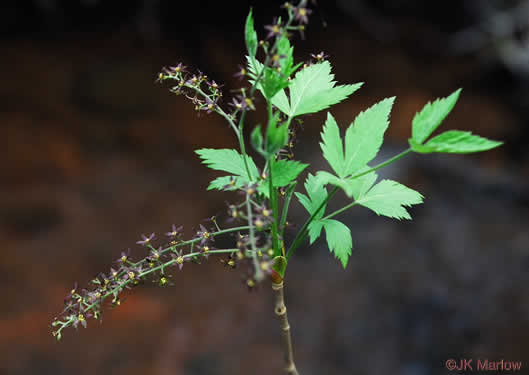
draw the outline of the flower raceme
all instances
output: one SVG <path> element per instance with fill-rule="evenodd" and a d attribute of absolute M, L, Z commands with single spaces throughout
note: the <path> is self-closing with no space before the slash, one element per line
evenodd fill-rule
<path fill-rule="evenodd" d="M 103 302 L 109 298 L 112 306 L 120 306 L 120 295 L 126 290 L 149 281 L 164 287 L 169 284 L 170 270 L 175 267 L 181 271 L 185 263 L 191 263 L 199 264 L 211 255 L 227 256 L 228 260 L 222 259 L 223 263 L 228 263 L 232 269 L 244 265 L 248 265 L 247 278 L 254 280 L 252 269 L 253 265 L 254 251 L 258 252 L 259 263 L 261 268 L 271 269 L 271 255 L 269 251 L 269 243 L 264 236 L 259 237 L 257 250 L 250 250 L 248 236 L 242 235 L 240 231 L 247 231 L 250 227 L 244 226 L 222 229 L 207 229 L 202 224 L 193 239 L 186 241 L 182 239 L 182 227 L 173 226 L 166 234 L 168 240 L 163 246 L 153 247 L 154 232 L 148 236 L 142 235 L 142 240 L 136 242 L 150 251 L 142 260 L 132 261 L 130 249 L 122 252 L 120 257 L 116 260 L 117 268 L 111 267 L 109 273 L 101 273 L 94 278 L 88 288 L 79 289 L 77 282 L 64 300 L 65 308 L 52 324 L 54 328 L 53 334 L 57 339 L 61 339 L 63 330 L 70 326 L 77 328 L 79 324 L 86 328 L 88 318 L 100 319 L 102 312 Z M 227 234 L 234 234 L 238 236 L 236 247 L 225 249 L 217 249 L 213 247 L 214 237 Z M 264 210 L 260 207 L 255 207 L 256 214 Z"/>

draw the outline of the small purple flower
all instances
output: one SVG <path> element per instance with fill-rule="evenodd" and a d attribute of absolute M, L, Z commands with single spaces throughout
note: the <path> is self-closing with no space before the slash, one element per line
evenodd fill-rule
<path fill-rule="evenodd" d="M 75 281 L 73 289 L 71 289 L 69 293 L 65 299 L 64 302 L 66 305 L 71 299 L 72 301 L 73 296 L 77 294 L 78 287 L 78 283 L 76 282 Z"/>
<path fill-rule="evenodd" d="M 255 212 L 256 212 L 253 223 L 257 230 L 261 230 L 267 227 L 274 221 L 271 209 L 270 209 L 263 205 L 262 205 L 255 207 Z"/>
<path fill-rule="evenodd" d="M 189 259 L 189 258 L 184 257 L 182 249 L 171 254 L 171 256 L 175 262 L 175 265 L 179 267 L 179 269 L 180 271 L 183 267 L 183 263 L 190 260 Z"/>
<path fill-rule="evenodd" d="M 177 226 L 173 224 L 170 232 L 166 232 L 165 235 L 172 238 L 175 238 L 181 235 L 183 231 L 183 226 L 175 227 Z"/>
<path fill-rule="evenodd" d="M 239 70 L 238 71 L 238 72 L 233 75 L 236 77 L 240 80 L 244 78 L 248 73 L 245 67 L 241 65 L 238 65 Z"/>
<path fill-rule="evenodd" d="M 250 196 L 253 196 L 257 191 L 257 187 L 258 187 L 257 183 L 252 183 L 254 184 L 248 184 L 244 185 L 242 189 L 244 189 L 239 193 L 248 195 Z"/>
<path fill-rule="evenodd" d="M 283 33 L 283 29 L 279 23 L 278 22 L 277 18 L 276 18 L 271 25 L 265 25 L 264 28 L 270 32 L 267 35 L 266 39 L 270 39 L 271 37 L 275 37 L 279 36 Z"/>
<path fill-rule="evenodd" d="M 115 281 L 119 275 L 119 270 L 116 270 L 112 268 L 110 270 L 110 276 L 113 282 L 114 281 Z"/>
<path fill-rule="evenodd" d="M 236 220 L 240 219 L 241 215 L 241 212 L 239 211 L 237 206 L 229 204 L 231 205 L 228 206 L 228 210 L 227 210 L 229 217 L 227 220 L 229 222 L 233 222 Z"/>
<path fill-rule="evenodd" d="M 231 106 L 237 111 L 242 110 L 247 107 L 245 102 L 243 97 L 242 99 L 242 96 L 238 96 L 233 98 L 232 97 L 232 102 L 228 104 Z"/>
<path fill-rule="evenodd" d="M 143 234 L 141 235 L 142 239 L 142 240 L 135 242 L 138 244 L 145 246 L 149 245 L 151 242 L 155 237 L 155 233 L 151 233 L 148 237 Z"/>
<path fill-rule="evenodd" d="M 212 92 L 216 92 L 224 85 L 221 85 L 217 84 L 214 80 L 210 82 L 208 80 L 207 84 Z"/>
<path fill-rule="evenodd" d="M 148 258 L 148 260 L 155 262 L 159 261 L 162 255 L 161 252 L 161 247 L 157 248 L 159 249 L 152 249 Z"/>
<path fill-rule="evenodd" d="M 247 245 L 249 244 L 249 239 L 248 235 L 242 235 L 239 233 L 237 233 L 236 246 L 242 254 L 246 254 L 245 253 L 247 249 Z"/>
<path fill-rule="evenodd" d="M 87 294 L 89 303 L 90 302 L 93 303 L 99 300 L 100 302 L 101 300 L 103 295 L 101 291 L 98 289 L 95 290 Z"/>
<path fill-rule="evenodd" d="M 187 67 L 182 64 L 183 63 L 178 63 L 176 66 L 167 68 L 168 71 L 174 74 L 183 72 L 187 72 Z"/>
<path fill-rule="evenodd" d="M 129 267 L 125 268 L 125 273 L 123 276 L 123 280 L 130 280 L 134 282 L 135 284 L 140 281 L 141 281 L 141 279 L 140 275 L 142 271 L 141 265 L 137 267 Z"/>
<path fill-rule="evenodd" d="M 312 12 L 313 11 L 307 8 L 302 5 L 303 6 L 295 7 L 293 8 L 295 15 L 295 20 L 301 24 L 308 24 L 308 17 Z"/>
<path fill-rule="evenodd" d="M 216 110 L 217 108 L 217 99 L 213 100 L 206 98 L 206 101 L 205 106 L 203 106 L 199 109 L 207 112 L 208 114 Z"/>
<path fill-rule="evenodd" d="M 200 76 L 193 75 L 190 79 L 186 81 L 186 85 L 194 87 L 198 87 L 201 81 Z"/>
<path fill-rule="evenodd" d="M 311 57 L 317 62 L 321 62 L 326 60 L 326 59 L 330 56 L 322 51 L 320 53 L 316 54 L 311 54 Z"/>
<path fill-rule="evenodd" d="M 246 109 L 255 110 L 255 106 L 253 100 L 250 98 L 242 94 L 240 94 L 233 98 L 232 97 L 232 102 L 228 104 L 233 107 L 234 107 L 235 111 L 243 110 Z"/>
<path fill-rule="evenodd" d="M 232 254 L 230 254 L 227 259 L 221 259 L 220 262 L 226 267 L 230 267 L 228 268 L 234 269 L 237 267 L 237 263 L 236 260 Z"/>
<path fill-rule="evenodd" d="M 200 225 L 200 231 L 197 231 L 197 233 L 195 237 L 196 239 L 200 239 L 200 245 L 203 246 L 208 243 L 210 243 L 214 241 L 212 235 L 211 237 L 211 233 L 201 224 Z"/>
<path fill-rule="evenodd" d="M 128 252 L 122 251 L 120 256 L 121 257 L 116 260 L 116 263 L 123 264 L 124 264 L 129 260 L 130 256 L 130 252 L 131 252 L 130 248 L 126 251 Z"/>
<path fill-rule="evenodd" d="M 236 181 L 234 177 L 232 176 L 230 176 L 229 181 L 229 183 L 223 186 L 222 190 L 229 190 L 227 191 L 235 190 L 237 188 L 236 185 Z"/>
<path fill-rule="evenodd" d="M 73 324 L 74 328 L 78 329 L 77 328 L 79 323 L 80 324 L 85 328 L 87 327 L 87 324 L 86 319 L 91 317 L 92 315 L 92 313 L 88 312 L 84 313 L 83 311 L 80 311 L 78 315 L 76 316 Z"/>
<path fill-rule="evenodd" d="M 215 248 L 209 246 L 206 244 L 207 245 L 203 245 L 200 249 L 200 251 L 205 258 L 208 259 L 209 257 L 209 252 Z"/>
<path fill-rule="evenodd" d="M 162 83 L 167 77 L 163 71 L 164 70 L 166 69 L 164 68 L 163 67 L 162 72 L 159 72 L 155 81 L 155 83 Z"/>
<path fill-rule="evenodd" d="M 111 284 L 111 280 L 104 274 L 106 273 L 100 273 L 98 277 L 101 279 L 101 283 L 102 287 L 106 287 Z"/>
<path fill-rule="evenodd" d="M 271 58 L 271 66 L 276 68 L 280 68 L 282 60 L 287 57 L 287 56 L 283 54 L 279 55 L 280 54 L 273 54 Z"/>

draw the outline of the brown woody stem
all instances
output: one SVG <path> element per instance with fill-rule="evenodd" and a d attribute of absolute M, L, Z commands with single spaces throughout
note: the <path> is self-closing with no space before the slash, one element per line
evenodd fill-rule
<path fill-rule="evenodd" d="M 290 331 L 290 327 L 287 316 L 287 310 L 284 301 L 283 282 L 279 283 L 272 283 L 272 288 L 275 293 L 275 307 L 274 311 L 280 322 L 282 340 L 282 344 L 285 363 L 284 373 L 288 375 L 299 375 L 295 365 L 293 353 L 291 336 Z"/>

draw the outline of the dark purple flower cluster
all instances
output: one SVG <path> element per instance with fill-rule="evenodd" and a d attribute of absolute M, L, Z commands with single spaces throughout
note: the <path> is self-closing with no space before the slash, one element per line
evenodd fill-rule
<path fill-rule="evenodd" d="M 265 40 L 259 41 L 259 45 L 264 52 L 266 57 L 264 61 L 265 65 L 274 69 L 280 73 L 282 69 L 282 64 L 287 56 L 279 51 L 280 40 L 285 37 L 290 38 L 290 31 L 299 31 L 304 37 L 305 26 L 309 21 L 308 17 L 313 11 L 307 8 L 308 0 L 301 0 L 296 7 L 290 2 L 285 2 L 282 7 L 288 11 L 288 17 L 286 21 L 282 21 L 281 18 L 274 18 L 272 23 L 264 26 L 267 33 Z M 248 96 L 243 89 L 242 94 L 233 99 L 230 104 L 234 110 L 232 115 L 233 119 L 239 111 L 255 110 L 253 94 L 260 81 L 264 78 L 262 73 L 257 76 L 250 74 L 245 66 L 239 65 L 238 71 L 234 74 L 237 78 L 241 79 L 248 76 L 252 79 L 252 87 L 249 91 Z"/>
<path fill-rule="evenodd" d="M 282 8 L 286 9 L 289 15 L 289 21 L 285 24 L 281 24 L 276 18 L 272 24 L 264 27 L 268 32 L 267 39 L 274 37 L 278 37 L 283 35 L 284 31 L 294 30 L 299 32 L 302 38 L 304 39 L 305 26 L 309 23 L 309 17 L 312 12 L 312 10 L 307 7 L 308 3 L 308 0 L 300 0 L 297 6 L 294 5 L 290 2 L 285 2 L 282 6 Z"/>
<path fill-rule="evenodd" d="M 171 231 L 166 233 L 170 240 L 164 248 L 160 247 L 156 248 L 151 245 L 156 235 L 153 233 L 148 236 L 142 235 L 142 239 L 136 243 L 149 249 L 149 254 L 141 260 L 136 262 L 132 261 L 130 255 L 130 249 L 121 252 L 120 256 L 115 262 L 116 266 L 111 267 L 108 274 L 101 273 L 92 280 L 89 289 L 78 289 L 77 282 L 64 301 L 65 308 L 52 324 L 54 328 L 53 334 L 60 340 L 62 330 L 70 325 L 76 328 L 80 325 L 86 327 L 88 318 L 100 319 L 102 312 L 102 303 L 107 298 L 112 297 L 111 306 L 118 306 L 120 302 L 120 294 L 125 290 L 144 282 L 148 275 L 152 276 L 152 280 L 162 286 L 168 285 L 168 277 L 165 270 L 173 265 L 181 269 L 184 263 L 201 254 L 197 253 L 193 254 L 191 249 L 189 253 L 183 255 L 183 250 L 179 248 L 185 245 L 193 245 L 194 241 L 183 242 L 181 238 L 182 234 L 182 227 L 177 227 L 173 225 Z"/>
<path fill-rule="evenodd" d="M 154 247 L 153 242 L 156 237 L 154 232 L 147 236 L 143 234 L 137 243 L 149 250 L 148 255 L 138 261 L 132 261 L 129 248 L 122 253 L 108 273 L 100 273 L 91 282 L 90 287 L 83 289 L 78 289 L 77 283 L 64 300 L 65 308 L 52 322 L 53 334 L 57 339 L 61 338 L 63 329 L 72 326 L 76 329 L 79 325 L 86 327 L 88 318 L 101 319 L 103 301 L 111 297 L 111 306 L 120 306 L 120 295 L 125 289 L 129 289 L 143 283 L 149 278 L 160 286 L 170 286 L 168 268 L 177 267 L 180 271 L 186 262 L 200 263 L 201 259 L 208 259 L 211 254 L 228 254 L 228 260 L 222 259 L 223 263 L 231 268 L 235 268 L 242 263 L 248 264 L 248 274 L 245 278 L 246 285 L 255 285 L 255 268 L 252 264 L 253 252 L 250 248 L 249 236 L 238 234 L 237 244 L 236 248 L 219 250 L 214 247 L 214 237 L 221 233 L 236 232 L 232 230 L 209 229 L 201 225 L 191 240 L 182 241 L 183 228 L 174 226 L 165 234 L 169 240 L 164 246 Z M 270 210 L 263 205 L 256 205 L 254 209 L 254 217 L 253 224 L 260 234 L 256 239 L 256 248 L 262 269 L 266 270 L 271 269 L 271 257 L 274 253 L 267 250 L 271 248 L 269 236 L 264 229 L 271 222 Z M 238 219 L 244 219 L 242 214 Z M 236 210 L 234 205 L 229 205 Z"/>
<path fill-rule="evenodd" d="M 262 232 L 257 235 L 256 242 L 258 250 L 256 255 L 258 261 L 256 265 L 251 248 L 250 236 L 237 233 L 236 238 L 236 248 L 239 250 L 234 253 L 229 255 L 227 259 L 221 261 L 224 265 L 230 268 L 239 268 L 244 267 L 245 271 L 242 275 L 243 282 L 248 289 L 249 290 L 254 290 L 257 286 L 259 282 L 256 276 L 257 272 L 256 267 L 259 267 L 260 271 L 269 277 L 273 271 L 273 259 L 274 253 L 272 247 L 271 236 L 267 233 L 262 233 Z"/>
<path fill-rule="evenodd" d="M 185 95 L 194 105 L 196 111 L 204 111 L 208 114 L 212 112 L 218 112 L 220 108 L 219 103 L 223 96 L 220 85 L 213 80 L 209 80 L 208 76 L 199 71 L 195 74 L 190 73 L 182 63 L 172 67 L 164 67 L 158 76 L 157 82 L 173 81 L 177 83 L 169 89 L 170 91 L 178 95 Z"/>
<path fill-rule="evenodd" d="M 253 289 L 260 280 L 258 274 L 271 275 L 274 255 L 270 230 L 273 220 L 272 210 L 265 204 L 265 201 L 258 201 L 257 194 L 258 185 L 254 184 L 243 186 L 240 190 L 245 197 L 245 200 L 237 204 L 228 204 L 227 213 L 231 222 L 245 222 L 252 225 L 255 230 L 253 244 L 250 234 L 243 235 L 239 233 L 236 236 L 236 247 L 238 251 L 228 257 L 223 263 L 230 268 L 235 268 L 241 265 L 245 266 L 244 280 L 249 289 Z M 250 213 L 247 209 L 246 198 L 250 203 Z"/>

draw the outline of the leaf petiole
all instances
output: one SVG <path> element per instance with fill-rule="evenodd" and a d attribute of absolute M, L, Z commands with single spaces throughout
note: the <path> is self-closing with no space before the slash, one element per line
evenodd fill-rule
<path fill-rule="evenodd" d="M 289 248 L 287 252 L 286 256 L 287 262 L 294 253 L 297 248 L 301 245 L 302 241 L 304 241 L 308 234 L 307 229 L 310 224 L 321 210 L 336 193 L 340 189 L 336 185 L 331 192 L 327 195 L 326 199 L 322 202 L 318 208 L 304 224 L 297 234 L 293 242 Z M 387 160 L 363 172 L 358 174 L 351 177 L 347 177 L 348 180 L 353 180 L 382 168 L 402 158 L 413 151 L 409 148 Z M 352 203 L 327 216 L 326 218 L 331 217 L 339 213 L 352 206 Z"/>

